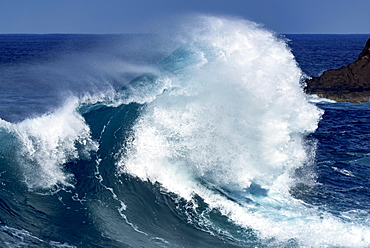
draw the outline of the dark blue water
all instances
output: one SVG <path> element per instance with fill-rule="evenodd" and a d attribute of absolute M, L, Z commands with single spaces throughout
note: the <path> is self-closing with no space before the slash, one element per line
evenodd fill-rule
<path fill-rule="evenodd" d="M 301 70 L 307 75 L 316 76 L 328 69 L 341 67 L 356 59 L 369 35 L 285 35 L 284 42 L 244 21 L 207 17 L 187 40 L 181 43 L 170 42 L 168 37 L 145 35 L 0 35 L 0 243 L 2 247 L 370 247 L 370 225 L 369 221 L 370 199 L 370 115 L 369 104 L 337 103 L 305 96 L 300 86 Z"/>

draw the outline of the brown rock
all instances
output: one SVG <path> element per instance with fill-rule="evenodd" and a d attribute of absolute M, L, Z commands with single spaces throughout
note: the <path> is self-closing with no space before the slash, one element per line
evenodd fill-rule
<path fill-rule="evenodd" d="M 313 94 L 340 102 L 370 102 L 370 39 L 368 39 L 365 47 L 359 56 L 357 60 L 346 66 L 344 66 L 339 69 L 334 69 L 326 71 L 319 77 L 313 77 L 305 81 L 306 84 L 305 89 L 306 93 Z"/>

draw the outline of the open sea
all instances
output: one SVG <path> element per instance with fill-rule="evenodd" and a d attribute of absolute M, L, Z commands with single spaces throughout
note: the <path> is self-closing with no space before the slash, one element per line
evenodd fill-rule
<path fill-rule="evenodd" d="M 370 35 L 286 35 L 276 34 L 246 20 L 208 16 L 197 18 L 170 33 L 158 35 L 0 34 L 0 247 L 190 247 L 370 247 L 370 103 L 339 103 L 303 94 L 302 83 L 307 76 L 318 76 L 325 70 L 339 68 L 355 60 L 363 48 Z"/>

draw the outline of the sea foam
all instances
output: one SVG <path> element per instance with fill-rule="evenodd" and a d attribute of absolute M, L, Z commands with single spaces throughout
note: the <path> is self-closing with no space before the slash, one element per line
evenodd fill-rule
<path fill-rule="evenodd" d="M 35 118 L 30 118 L 18 123 L 9 123 L 4 121 L 0 124 L 18 140 L 20 146 L 17 154 L 18 164 L 23 168 L 20 168 L 23 173 L 25 181 L 29 189 L 33 190 L 42 189 L 48 190 L 52 188 L 57 188 L 60 186 L 73 186 L 73 176 L 64 170 L 65 164 L 79 158 L 89 157 L 89 151 L 97 151 L 98 144 L 90 138 L 90 130 L 83 118 L 77 111 L 79 103 L 78 98 L 69 98 L 63 106 L 54 111 Z"/>

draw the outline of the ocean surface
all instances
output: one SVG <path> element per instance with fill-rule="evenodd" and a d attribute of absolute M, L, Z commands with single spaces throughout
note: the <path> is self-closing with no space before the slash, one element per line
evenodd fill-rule
<path fill-rule="evenodd" d="M 0 247 L 293 247 L 370 247 L 370 103 L 340 103 L 305 95 L 301 84 L 307 76 L 317 76 L 327 69 L 341 68 L 356 59 L 370 35 L 288 35 L 276 34 L 248 21 L 207 16 L 196 18 L 172 33 L 156 35 L 99 35 L 53 34 L 46 35 L 0 34 Z"/>

